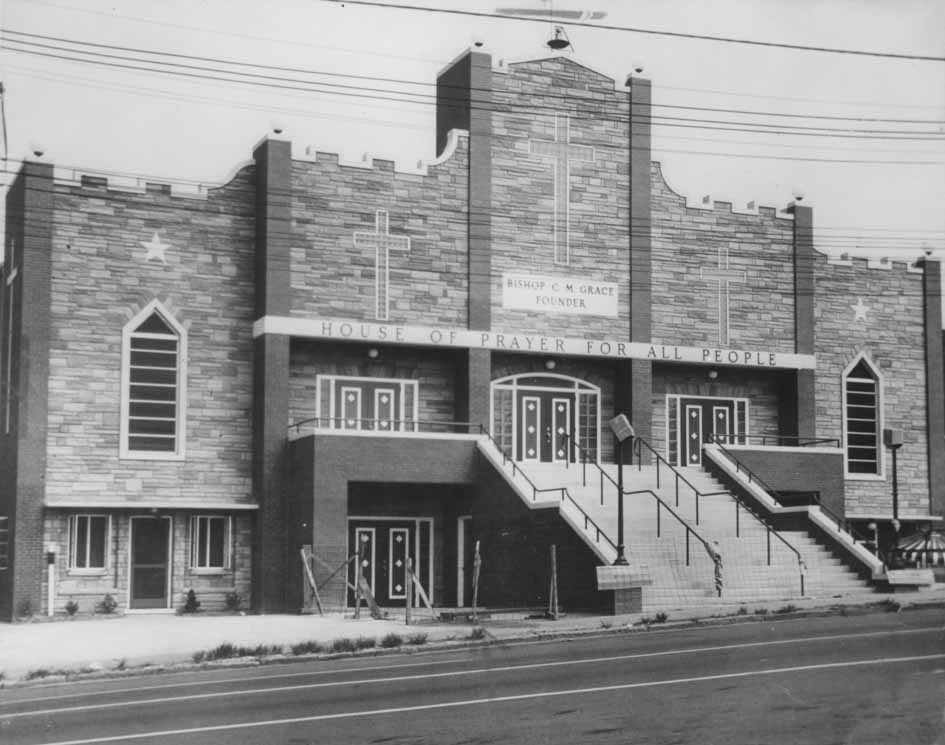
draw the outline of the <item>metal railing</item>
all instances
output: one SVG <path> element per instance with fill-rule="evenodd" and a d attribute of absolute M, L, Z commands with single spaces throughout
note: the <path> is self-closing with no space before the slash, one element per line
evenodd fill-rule
<path fill-rule="evenodd" d="M 661 537 L 661 511 L 666 510 L 685 530 L 686 566 L 690 566 L 690 535 L 695 537 L 706 549 L 710 557 L 717 556 L 718 552 L 656 493 L 649 489 L 629 491 L 624 489 L 622 493 L 625 497 L 640 494 L 648 494 L 654 498 L 657 506 L 656 519 L 656 530 L 657 538 Z M 619 495 L 619 485 L 600 465 L 595 458 L 589 461 L 587 457 L 587 449 L 580 445 L 572 435 L 565 434 L 561 437 L 580 452 L 583 471 L 582 476 L 582 484 L 587 487 L 587 466 L 590 461 L 598 470 L 600 477 L 600 504 L 604 505 L 604 480 L 609 481 Z"/>
<path fill-rule="evenodd" d="M 760 442 L 761 446 L 770 445 L 792 447 L 809 447 L 823 445 L 840 448 L 840 441 L 836 438 L 809 438 L 768 433 L 757 435 L 714 435 L 717 443 L 719 439 L 731 445 L 743 445 L 753 442 Z"/>
<path fill-rule="evenodd" d="M 596 522 L 587 513 L 573 497 L 566 487 L 539 488 L 534 483 L 511 456 L 501 447 L 492 435 L 483 425 L 478 424 L 479 433 L 486 436 L 503 458 L 503 467 L 511 463 L 513 479 L 516 475 L 521 476 L 532 490 L 532 501 L 537 501 L 539 494 L 559 492 L 561 501 L 568 501 L 579 511 L 584 523 L 584 530 L 589 532 L 592 527 L 595 532 L 595 542 L 600 543 L 602 538 L 616 553 L 617 546 Z"/>
<path fill-rule="evenodd" d="M 710 441 L 717 446 L 736 467 L 736 473 L 745 473 L 748 478 L 749 484 L 756 484 L 760 487 L 776 502 L 780 504 L 777 492 L 752 470 L 738 459 L 732 452 L 710 435 Z M 869 539 L 857 531 L 846 521 L 821 502 L 818 492 L 816 499 L 816 506 L 835 523 L 837 532 L 847 533 L 854 542 L 869 543 Z"/>
<path fill-rule="evenodd" d="M 482 430 L 482 423 L 444 420 L 397 419 L 383 418 L 360 418 L 319 416 L 302 420 L 289 425 L 288 430 L 300 433 L 304 427 L 335 432 L 370 432 L 378 434 L 424 433 L 480 434 Z"/>

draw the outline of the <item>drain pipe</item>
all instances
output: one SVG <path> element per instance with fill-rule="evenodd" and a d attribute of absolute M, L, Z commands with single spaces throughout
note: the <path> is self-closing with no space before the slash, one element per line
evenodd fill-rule
<path fill-rule="evenodd" d="M 47 566 L 47 616 L 51 617 L 54 616 L 55 583 L 56 575 L 56 568 L 55 564 L 56 556 L 56 548 L 55 544 L 47 544 L 46 556 Z"/>

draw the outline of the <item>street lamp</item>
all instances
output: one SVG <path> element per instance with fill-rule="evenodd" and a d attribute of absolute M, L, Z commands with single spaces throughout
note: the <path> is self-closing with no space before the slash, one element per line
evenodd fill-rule
<path fill-rule="evenodd" d="M 904 440 L 902 429 L 885 428 L 883 432 L 884 445 L 891 450 L 893 471 L 892 478 L 892 505 L 893 517 L 892 522 L 893 534 L 892 543 L 888 555 L 888 564 L 892 563 L 893 554 L 898 543 L 898 536 L 900 528 L 900 523 L 898 515 L 898 483 L 897 454 L 899 449 L 903 446 Z"/>
<path fill-rule="evenodd" d="M 624 461 L 623 452 L 624 443 L 634 437 L 634 429 L 624 414 L 620 414 L 609 421 L 609 426 L 617 441 L 618 483 L 618 518 L 617 555 L 613 565 L 628 565 L 625 554 L 624 537 L 624 512 L 623 465 Z"/>

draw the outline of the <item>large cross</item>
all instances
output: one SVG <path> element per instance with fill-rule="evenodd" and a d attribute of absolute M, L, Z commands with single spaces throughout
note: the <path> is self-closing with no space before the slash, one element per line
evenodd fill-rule
<path fill-rule="evenodd" d="M 389 230 L 389 215 L 387 210 L 377 210 L 375 217 L 375 228 L 373 232 L 357 231 L 353 234 L 354 246 L 361 248 L 375 248 L 376 319 L 384 321 L 388 320 L 389 312 L 389 253 L 391 249 L 403 251 L 410 251 L 410 238 L 402 235 L 390 235 Z"/>
<path fill-rule="evenodd" d="M 568 264 L 570 259 L 569 233 L 570 221 L 569 216 L 570 194 L 570 162 L 575 161 L 591 162 L 595 159 L 594 147 L 570 144 L 570 125 L 568 116 L 555 114 L 555 137 L 553 141 L 545 140 L 530 140 L 530 153 L 552 160 L 554 171 L 554 213 L 553 230 L 554 260 L 556 264 Z"/>
<path fill-rule="evenodd" d="M 729 345 L 729 295 L 730 283 L 734 281 L 746 282 L 746 272 L 729 269 L 728 247 L 718 247 L 718 266 L 716 270 L 700 268 L 700 279 L 718 282 L 718 307 L 719 341 L 720 347 L 725 347 Z"/>

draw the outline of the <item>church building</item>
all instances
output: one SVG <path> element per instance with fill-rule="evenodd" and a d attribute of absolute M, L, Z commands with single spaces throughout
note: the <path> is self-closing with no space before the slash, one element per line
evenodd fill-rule
<path fill-rule="evenodd" d="M 558 594 L 566 608 L 670 608 L 704 602 L 847 592 L 872 592 L 885 577 L 879 550 L 900 531 L 935 524 L 945 516 L 945 410 L 939 263 L 831 257 L 819 251 L 814 209 L 801 199 L 770 207 L 692 200 L 651 155 L 651 82 L 635 75 L 619 83 L 563 55 L 508 65 L 475 48 L 448 65 L 437 79 L 436 160 L 413 164 L 320 151 L 270 132 L 220 187 L 208 188 L 75 172 L 42 157 L 27 159 L 8 192 L 0 325 L 0 618 L 94 611 L 109 594 L 122 612 L 174 612 L 192 589 L 206 611 L 239 606 L 261 612 L 297 612 L 310 604 L 309 569 L 325 608 L 351 608 L 358 570 L 381 607 L 406 603 L 408 566 L 435 607 L 521 607 L 548 603 L 550 547 L 556 546 Z M 621 444 L 608 423 L 626 414 L 634 437 Z M 620 588 L 632 588 L 628 606 L 613 599 Z M 622 552 L 626 568 L 607 571 Z"/>

